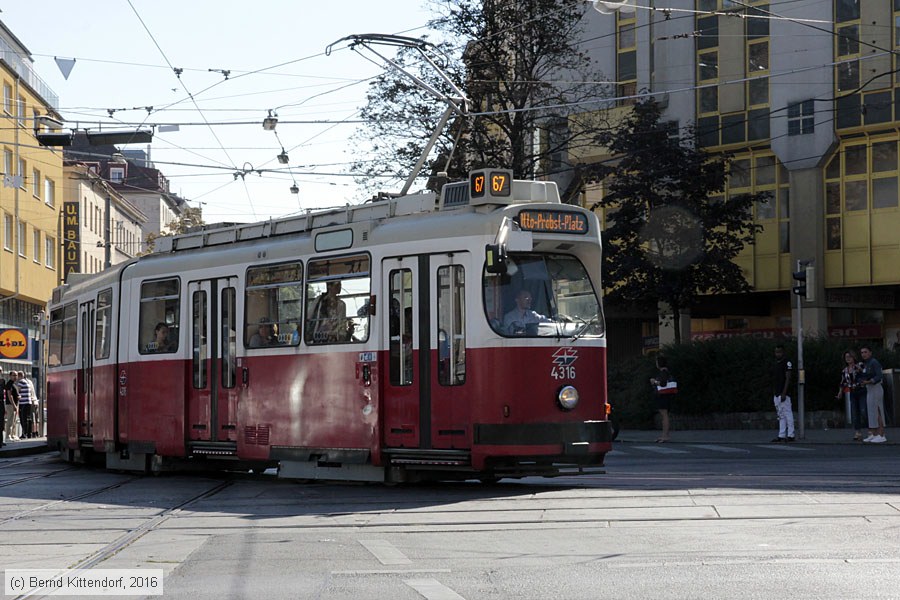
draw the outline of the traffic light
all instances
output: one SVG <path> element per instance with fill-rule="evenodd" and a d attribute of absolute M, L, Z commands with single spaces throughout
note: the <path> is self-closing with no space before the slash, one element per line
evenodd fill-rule
<path fill-rule="evenodd" d="M 793 273 L 793 277 L 797 284 L 792 289 L 793 293 L 804 298 L 807 301 L 815 301 L 815 290 L 816 286 L 815 279 L 815 266 L 808 265 Z"/>

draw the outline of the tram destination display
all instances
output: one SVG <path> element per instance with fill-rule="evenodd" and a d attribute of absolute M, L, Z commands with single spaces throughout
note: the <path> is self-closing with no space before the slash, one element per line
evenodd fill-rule
<path fill-rule="evenodd" d="M 567 211 L 551 210 L 521 210 L 517 218 L 517 222 L 523 231 L 528 231 L 548 233 L 563 233 L 586 234 L 589 228 L 586 217 L 582 214 Z"/>

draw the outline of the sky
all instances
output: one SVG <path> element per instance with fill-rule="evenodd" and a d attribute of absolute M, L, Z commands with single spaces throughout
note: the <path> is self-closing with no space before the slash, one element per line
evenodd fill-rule
<path fill-rule="evenodd" d="M 205 222 L 252 222 L 312 209 L 357 203 L 364 199 L 350 174 L 349 163 L 356 157 L 351 136 L 362 124 L 351 122 L 365 102 L 366 80 L 388 68 L 339 43 L 328 57 L 324 49 L 345 36 L 363 33 L 387 33 L 421 37 L 431 15 L 428 0 L 318 2 L 310 0 L 264 0 L 256 2 L 229 0 L 88 0 L 84 2 L 49 1 L 36 10 L 33 2 L 0 2 L 0 19 L 31 52 L 36 73 L 59 97 L 59 111 L 68 127 L 83 130 L 152 127 L 151 159 L 170 182 L 170 190 L 202 209 Z M 262 122 L 271 109 L 280 119 L 274 133 L 263 129 Z M 64 78 L 55 58 L 76 59 L 68 78 Z M 289 156 L 288 166 L 276 161 L 283 149 Z M 160 125 L 179 124 L 178 131 L 160 131 Z M 123 147 L 146 150 L 147 144 Z M 290 193 L 295 182 L 300 194 Z"/>

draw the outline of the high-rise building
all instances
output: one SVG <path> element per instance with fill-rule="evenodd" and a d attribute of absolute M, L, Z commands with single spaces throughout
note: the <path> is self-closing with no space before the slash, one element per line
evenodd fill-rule
<path fill-rule="evenodd" d="M 754 220 L 763 227 L 754 245 L 746 247 L 737 260 L 754 292 L 738 297 L 706 298 L 692 310 L 689 334 L 695 338 L 736 335 L 781 336 L 797 324 L 796 298 L 791 292 L 799 260 L 815 266 L 815 280 L 808 282 L 816 298 L 801 301 L 804 331 L 891 346 L 900 340 L 900 187 L 900 80 L 896 52 L 900 45 L 900 0 L 794 0 L 790 2 L 709 0 L 638 0 L 633 11 L 614 10 L 609 14 L 586 11 L 582 46 L 610 78 L 610 101 L 606 103 L 612 121 L 646 90 L 663 106 L 663 118 L 679 128 L 696 124 L 701 144 L 711 152 L 728 151 L 735 163 L 723 197 L 755 192 L 770 192 L 770 201 L 754 206 Z M 656 320 L 652 317 L 627 321 L 632 325 L 619 333 L 646 338 L 648 347 L 656 342 Z M 601 147 L 573 158 L 587 163 L 609 157 Z M 602 185 L 582 190 L 588 202 L 602 194 Z M 616 327 L 614 314 L 610 314 L 611 339 Z"/>

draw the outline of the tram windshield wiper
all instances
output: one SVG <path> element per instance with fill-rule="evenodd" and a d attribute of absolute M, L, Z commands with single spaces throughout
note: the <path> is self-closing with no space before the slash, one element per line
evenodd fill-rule
<path fill-rule="evenodd" d="M 572 317 L 577 320 L 581 323 L 581 327 L 571 336 L 572 341 L 580 338 L 587 334 L 591 327 L 599 322 L 599 314 L 594 314 L 590 319 L 586 321 L 577 316 Z"/>

